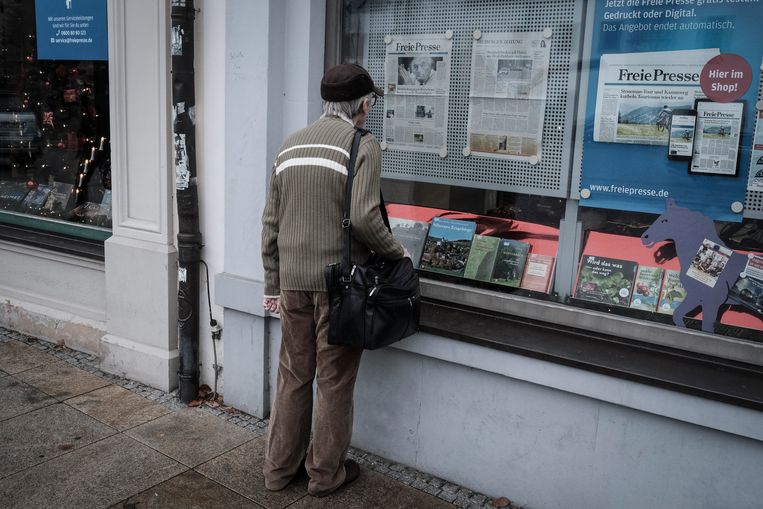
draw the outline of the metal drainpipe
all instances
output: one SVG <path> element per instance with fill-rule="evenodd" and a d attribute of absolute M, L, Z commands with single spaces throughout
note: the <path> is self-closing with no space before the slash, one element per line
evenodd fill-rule
<path fill-rule="evenodd" d="M 173 134 L 175 157 L 177 210 L 179 223 L 178 236 L 178 275 L 179 283 L 178 296 L 179 390 L 181 402 L 188 403 L 197 397 L 199 377 L 198 357 L 199 341 L 199 265 L 202 237 L 199 228 L 199 212 L 196 176 L 195 131 L 194 42 L 194 0 L 171 0 L 171 11 L 172 29 L 171 33 L 173 101 L 174 111 Z"/>

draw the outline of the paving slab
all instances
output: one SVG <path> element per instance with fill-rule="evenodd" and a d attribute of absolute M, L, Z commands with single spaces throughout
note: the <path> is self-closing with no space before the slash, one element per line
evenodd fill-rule
<path fill-rule="evenodd" d="M 94 390 L 109 385 L 109 382 L 68 364 L 64 362 L 49 359 L 46 364 L 32 368 L 14 376 L 25 382 L 60 400 L 65 400 Z"/>
<path fill-rule="evenodd" d="M 231 424 L 196 408 L 185 408 L 126 431 L 129 436 L 153 448 L 190 467 L 194 467 L 250 440 L 255 437 L 253 432 Z"/>
<path fill-rule="evenodd" d="M 66 404 L 120 431 L 126 430 L 155 419 L 171 412 L 167 408 L 144 398 L 130 391 L 115 385 L 107 385 L 107 386 L 67 400 Z"/>
<path fill-rule="evenodd" d="M 122 434 L 118 434 L 0 480 L 0 499 L 4 508 L 40 508 L 73 509 L 107 507 L 173 477 L 186 470 L 184 466 Z"/>
<path fill-rule="evenodd" d="M 58 403 L 40 409 L 5 421 L 0 425 L 0 479 L 32 466 L 62 455 L 114 434 L 115 430 L 65 405 Z"/>
<path fill-rule="evenodd" d="M 237 492 L 269 509 L 280 509 L 288 506 L 297 500 L 307 495 L 307 479 L 292 483 L 286 488 L 278 492 L 267 491 L 264 487 L 264 478 L 262 472 L 266 442 L 266 437 L 261 437 L 244 444 L 199 466 L 195 469 L 202 474 Z"/>
<path fill-rule="evenodd" d="M 51 358 L 47 354 L 32 347 L 17 341 L 0 342 L 0 369 L 9 374 L 19 373 L 27 370 L 50 362 Z"/>
<path fill-rule="evenodd" d="M 259 505 L 226 488 L 194 471 L 188 471 L 114 505 L 109 509 L 252 509 L 261 509 Z"/>
<path fill-rule="evenodd" d="M 0 421 L 26 413 L 56 402 L 54 398 L 35 388 L 22 382 L 11 376 L 8 376 L 0 379 L 0 392 L 3 396 L 2 406 L 0 404 Z"/>
<path fill-rule="evenodd" d="M 452 509 L 453 506 L 433 496 L 408 486 L 376 472 L 361 468 L 361 476 L 351 484 L 324 498 L 317 498 L 309 496 L 302 498 L 289 507 L 289 509 L 320 509 L 331 507 L 346 509 L 367 509 L 371 508 L 386 509 L 405 509 L 409 508 L 424 509 Z"/>

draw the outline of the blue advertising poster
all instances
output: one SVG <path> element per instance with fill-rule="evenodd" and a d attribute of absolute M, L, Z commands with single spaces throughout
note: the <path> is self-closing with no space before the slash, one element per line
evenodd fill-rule
<path fill-rule="evenodd" d="M 35 0 L 35 9 L 37 36 L 37 59 L 42 60 L 108 60 L 107 11 L 107 0 Z"/>
<path fill-rule="evenodd" d="M 581 205 L 622 210 L 663 213 L 667 197 L 674 199 L 678 205 L 701 211 L 716 220 L 741 221 L 743 215 L 734 202 L 744 203 L 763 50 L 760 35 L 763 24 L 763 2 L 724 2 L 701 0 L 597 0 L 594 13 L 581 178 Z M 691 118 L 697 100 L 707 97 L 720 102 L 702 103 L 699 116 Z M 671 121 L 675 128 L 671 138 Z"/>

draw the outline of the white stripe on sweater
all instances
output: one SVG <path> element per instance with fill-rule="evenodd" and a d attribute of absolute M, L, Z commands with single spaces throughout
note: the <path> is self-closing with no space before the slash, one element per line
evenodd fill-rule
<path fill-rule="evenodd" d="M 306 157 L 304 158 L 295 158 L 289 159 L 280 164 L 276 169 L 276 174 L 277 174 L 286 169 L 293 166 L 319 166 L 331 169 L 347 176 L 347 170 L 345 166 L 331 160 L 325 158 L 311 157 Z"/>
<path fill-rule="evenodd" d="M 288 148 L 281 152 L 278 156 L 279 157 L 284 154 L 292 150 L 306 148 L 322 148 L 334 150 L 339 152 L 349 158 L 349 153 L 345 150 L 339 147 L 323 144 L 306 144 L 304 145 L 299 145 Z"/>

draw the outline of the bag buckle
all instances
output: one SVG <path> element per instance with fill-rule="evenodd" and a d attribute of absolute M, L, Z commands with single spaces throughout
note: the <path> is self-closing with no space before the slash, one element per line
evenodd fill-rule
<path fill-rule="evenodd" d="M 340 282 L 347 284 L 349 284 L 352 280 L 352 276 L 353 278 L 355 270 L 357 265 L 353 265 L 353 266 L 348 277 L 344 275 L 340 276 Z"/>
<path fill-rule="evenodd" d="M 348 228 L 351 226 L 350 219 L 348 218 L 344 218 L 341 224 L 342 228 Z"/>

